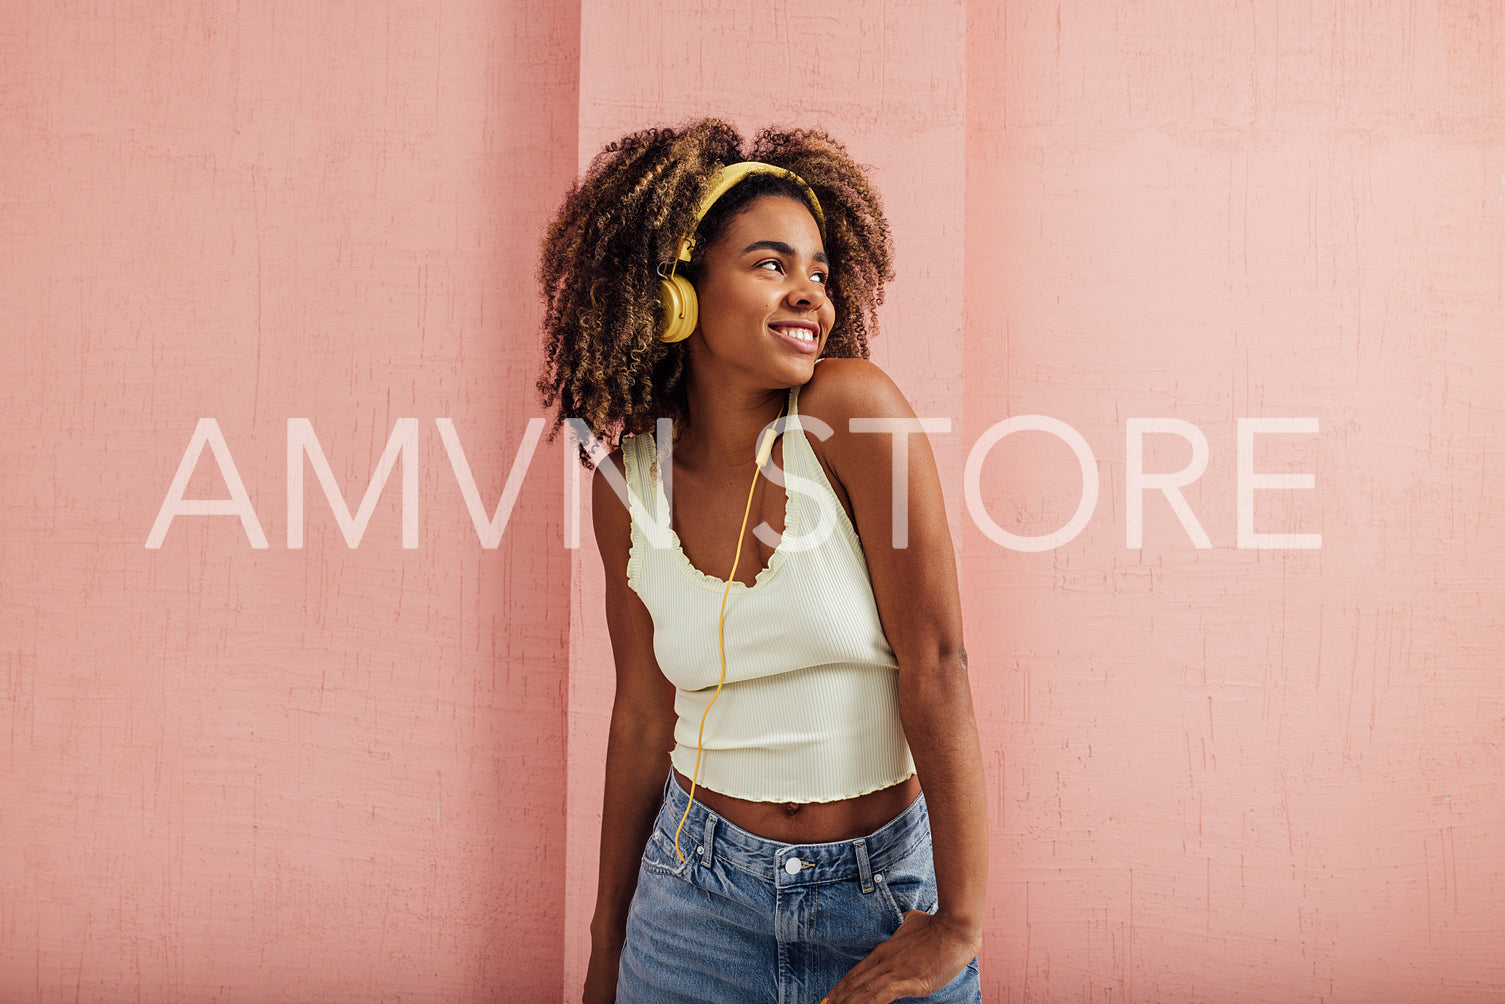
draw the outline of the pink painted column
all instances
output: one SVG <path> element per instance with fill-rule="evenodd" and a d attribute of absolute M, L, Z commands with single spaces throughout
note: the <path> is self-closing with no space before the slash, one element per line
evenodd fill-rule
<path fill-rule="evenodd" d="M 978 619 L 971 640 L 996 774 L 993 896 L 986 965 L 991 1001 L 1488 1001 L 1505 995 L 1501 861 L 1505 856 L 1505 687 L 1499 671 L 1505 554 L 1505 467 L 1501 467 L 1505 230 L 1505 23 L 1487 3 L 1400 6 L 1113 4 L 1094 9 L 1023 2 L 968 6 L 966 439 L 1007 417 L 1041 413 L 1069 424 L 1092 450 L 1101 486 L 1092 520 L 1071 542 L 1034 554 L 1003 548 L 969 521 L 965 595 Z M 1069 521 L 1082 494 L 1080 465 L 1062 439 L 1036 430 L 1005 438 L 979 466 L 978 495 L 990 521 L 1018 535 L 1046 535 Z M 1143 494 L 1142 546 L 1130 542 L 1132 422 L 1146 417 L 1191 424 L 1144 434 L 1143 472 L 1173 473 L 1192 465 L 1194 432 L 1206 439 L 1206 469 L 1183 492 L 1210 546 L 1201 550 L 1161 490 Z M 1312 488 L 1249 490 L 1252 531 L 1320 535 L 1320 549 L 1240 548 L 1240 422 L 1291 418 L 1304 431 L 1252 436 L 1248 473 L 1307 476 Z"/>
<path fill-rule="evenodd" d="M 958 422 L 962 382 L 963 72 L 965 9 L 959 4 L 896 6 L 847 1 L 818 8 L 710 6 L 670 12 L 651 2 L 591 3 L 582 4 L 579 152 L 582 168 L 602 145 L 631 130 L 711 116 L 725 118 L 749 138 L 764 126 L 823 128 L 844 143 L 860 163 L 870 165 L 894 229 L 899 277 L 891 286 L 872 357 L 900 382 L 921 416 L 949 416 Z M 594 903 L 603 763 L 613 684 L 610 650 L 603 619 L 600 560 L 592 542 L 578 553 L 573 575 L 577 605 L 571 644 L 569 853 L 564 996 L 578 995 L 589 950 L 587 926 Z M 961 456 L 956 440 L 941 437 L 935 444 L 947 483 L 959 485 Z M 960 492 L 947 492 L 954 527 L 961 517 Z"/>
<path fill-rule="evenodd" d="M 451 420 L 487 516 L 494 511 L 535 402 L 537 300 L 531 280 L 542 219 L 574 173 L 578 16 L 546 4 L 454 2 L 424 5 L 22 3 L 0 26 L 0 304 L 6 317 L 0 535 L 0 1000 L 201 1001 L 545 1000 L 557 995 L 563 943 L 565 649 L 569 559 L 560 544 L 558 458 L 541 449 L 497 549 L 483 548 L 435 420 Z M 231 515 L 178 515 L 155 549 L 145 545 L 199 419 L 214 418 L 267 547 Z M 308 420 L 342 501 L 333 507 L 304 455 L 303 545 L 289 547 L 287 449 L 291 419 Z M 351 547 L 334 512 L 357 509 L 386 446 L 412 423 L 412 439 Z M 226 469 L 204 449 L 183 496 L 228 499 Z M 416 547 L 403 547 L 404 518 L 412 518 Z"/>

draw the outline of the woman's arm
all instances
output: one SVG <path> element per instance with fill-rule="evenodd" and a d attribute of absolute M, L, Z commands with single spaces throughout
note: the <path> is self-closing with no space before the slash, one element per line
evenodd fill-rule
<path fill-rule="evenodd" d="M 958 973 L 980 948 L 987 867 L 986 808 L 982 764 L 967 675 L 955 559 L 934 458 L 925 435 L 908 436 L 907 472 L 894 470 L 894 435 L 849 432 L 850 418 L 915 418 L 900 390 L 874 364 L 861 360 L 834 359 L 823 362 L 800 396 L 801 412 L 825 420 L 835 431 L 821 452 L 848 496 L 868 565 L 880 618 L 899 665 L 898 696 L 901 719 L 930 812 L 939 903 L 934 916 L 911 911 L 896 934 L 850 971 L 830 993 L 830 1004 L 874 1004 L 935 992 Z M 893 500 L 895 477 L 908 480 L 907 544 L 894 547 Z"/>
<path fill-rule="evenodd" d="M 653 626 L 649 612 L 627 582 L 626 572 L 630 543 L 630 519 L 627 511 L 598 469 L 592 484 L 593 523 L 605 573 L 606 612 L 616 671 L 616 686 L 608 741 L 596 908 L 590 927 L 592 944 L 584 995 L 587 1004 L 613 1002 L 629 904 L 635 888 L 640 859 L 659 806 L 673 744 L 675 691 L 658 667 L 652 646 Z M 609 457 L 618 470 L 623 470 L 619 450 Z"/>

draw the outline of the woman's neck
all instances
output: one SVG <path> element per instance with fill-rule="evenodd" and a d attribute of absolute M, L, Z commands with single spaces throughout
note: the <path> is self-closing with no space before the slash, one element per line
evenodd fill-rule
<path fill-rule="evenodd" d="M 688 420 L 674 447 L 678 461 L 694 468 L 737 466 L 753 460 L 759 435 L 767 425 L 779 417 L 788 399 L 788 389 L 752 391 L 711 385 L 692 379 L 687 388 Z"/>

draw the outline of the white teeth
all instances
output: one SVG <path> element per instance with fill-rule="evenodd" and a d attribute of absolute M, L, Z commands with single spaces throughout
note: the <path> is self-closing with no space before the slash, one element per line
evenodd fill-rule
<path fill-rule="evenodd" d="M 777 328 L 783 333 L 804 342 L 815 342 L 815 335 L 805 328 Z"/>

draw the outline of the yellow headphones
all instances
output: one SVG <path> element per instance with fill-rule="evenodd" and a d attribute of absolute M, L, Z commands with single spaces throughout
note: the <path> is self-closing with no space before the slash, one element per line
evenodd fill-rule
<path fill-rule="evenodd" d="M 676 274 L 677 264 L 690 262 L 695 243 L 693 230 L 681 238 L 677 258 L 671 265 L 667 276 L 660 265 L 660 339 L 667 343 L 680 341 L 692 335 L 698 322 L 698 303 L 694 288 L 687 278 Z M 789 178 L 804 189 L 809 208 L 824 235 L 824 213 L 811 187 L 794 172 L 770 164 L 749 161 L 734 164 L 721 168 L 714 177 L 712 186 L 697 211 L 695 222 L 697 227 L 719 198 L 750 174 L 765 173 Z"/>

